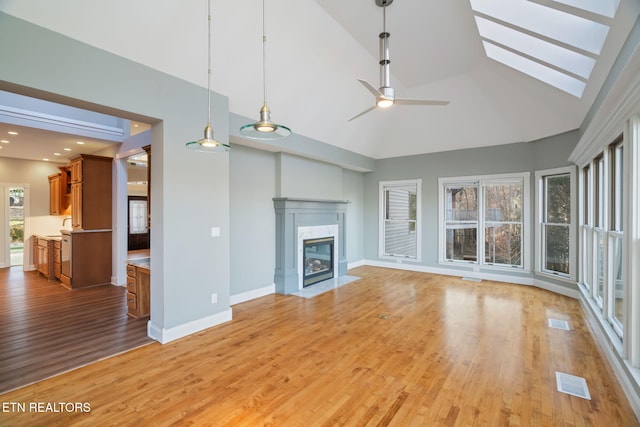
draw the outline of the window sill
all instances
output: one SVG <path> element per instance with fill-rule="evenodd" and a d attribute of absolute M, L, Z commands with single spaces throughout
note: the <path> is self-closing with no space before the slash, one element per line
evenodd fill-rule
<path fill-rule="evenodd" d="M 419 258 L 413 258 L 400 256 L 380 255 L 379 254 L 379 258 L 385 260 L 391 260 L 401 264 L 406 262 L 411 263 L 421 263 L 421 259 Z"/>
<path fill-rule="evenodd" d="M 516 267 L 495 265 L 485 264 L 478 264 L 474 262 L 468 261 L 453 261 L 439 260 L 438 264 L 442 266 L 454 266 L 457 268 L 466 268 L 473 271 L 478 272 L 486 271 L 489 272 L 493 271 L 504 272 L 508 272 L 518 274 L 530 274 L 531 270 L 527 270 L 523 267 Z"/>
<path fill-rule="evenodd" d="M 543 277 L 549 279 L 553 279 L 553 280 L 569 284 L 576 285 L 577 281 L 573 278 L 546 272 L 536 270 L 534 273 L 537 276 Z"/>

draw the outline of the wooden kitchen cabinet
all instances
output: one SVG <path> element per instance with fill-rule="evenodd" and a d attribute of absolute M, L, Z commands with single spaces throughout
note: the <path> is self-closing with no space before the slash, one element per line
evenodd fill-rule
<path fill-rule="evenodd" d="M 51 280 L 54 276 L 54 272 L 53 253 L 54 253 L 53 240 L 40 237 L 33 237 L 38 244 L 34 244 L 35 252 L 35 256 L 37 271 L 45 277 Z"/>
<path fill-rule="evenodd" d="M 113 158 L 107 157 L 81 154 L 72 158 L 69 166 L 71 178 L 71 206 L 72 226 L 73 230 L 88 230 L 111 229 L 112 225 L 112 164 Z"/>
<path fill-rule="evenodd" d="M 150 270 L 145 266 L 140 266 L 132 264 L 127 264 L 127 297 L 128 316 L 135 318 L 149 317 L 150 312 Z"/>
<path fill-rule="evenodd" d="M 66 269 L 61 274 L 60 280 L 65 287 L 72 289 L 111 284 L 112 264 L 112 234 L 111 230 L 93 230 L 86 231 L 82 230 L 74 231 L 63 233 L 63 238 L 69 239 L 69 255 L 70 259 L 67 261 L 61 257 L 61 264 L 68 262 L 68 271 Z"/>
<path fill-rule="evenodd" d="M 70 188 L 69 177 L 69 170 L 65 167 L 60 167 L 61 172 L 49 176 L 50 204 L 49 215 L 61 215 L 66 214 L 70 204 L 70 196 L 69 192 Z"/>

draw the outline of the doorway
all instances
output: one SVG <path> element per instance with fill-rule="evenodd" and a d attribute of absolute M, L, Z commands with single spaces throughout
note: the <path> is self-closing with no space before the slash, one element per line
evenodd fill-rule
<path fill-rule="evenodd" d="M 24 225 L 25 227 L 24 198 L 25 194 L 24 187 L 8 187 L 9 197 L 8 203 L 9 211 L 9 242 L 10 266 L 22 266 L 24 259 Z"/>
<path fill-rule="evenodd" d="M 0 226 L 2 231 L 0 233 L 0 267 L 23 266 L 25 253 L 25 219 L 28 215 L 29 197 L 29 185 L 0 183 Z"/>

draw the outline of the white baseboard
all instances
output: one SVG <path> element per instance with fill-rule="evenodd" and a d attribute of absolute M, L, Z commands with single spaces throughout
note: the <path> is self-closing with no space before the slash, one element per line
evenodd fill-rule
<path fill-rule="evenodd" d="M 570 289 L 566 287 L 545 281 L 537 277 L 514 275 L 506 275 L 483 272 L 477 272 L 461 269 L 425 266 L 406 263 L 400 263 L 372 260 L 363 260 L 360 265 L 367 265 L 388 268 L 453 276 L 467 277 L 476 279 L 487 280 L 518 284 L 533 286 L 577 299 L 580 295 L 576 284 L 576 289 Z"/>
<path fill-rule="evenodd" d="M 212 315 L 204 318 L 182 324 L 172 328 L 162 328 L 153 324 L 151 320 L 148 322 L 147 326 L 148 336 L 164 345 L 169 342 L 189 335 L 200 331 L 232 320 L 232 309 L 230 306 L 227 310 Z"/>
<path fill-rule="evenodd" d="M 602 329 L 606 327 L 595 314 L 589 302 L 580 294 L 580 302 L 587 319 L 590 329 L 593 333 L 596 343 L 603 352 L 636 416 L 640 421 L 640 397 L 636 391 L 636 387 L 640 388 L 640 370 L 631 366 L 625 361 L 620 359 L 613 344 L 607 335 L 615 332 L 611 331 L 607 332 Z"/>
<path fill-rule="evenodd" d="M 271 285 L 261 288 L 230 296 L 230 304 L 231 306 L 257 298 L 275 293 L 275 283 L 271 284 Z"/>
<path fill-rule="evenodd" d="M 365 262 L 365 260 L 359 260 L 361 261 L 351 262 L 353 263 L 348 263 L 347 268 L 348 269 L 356 268 L 362 266 L 367 265 Z"/>

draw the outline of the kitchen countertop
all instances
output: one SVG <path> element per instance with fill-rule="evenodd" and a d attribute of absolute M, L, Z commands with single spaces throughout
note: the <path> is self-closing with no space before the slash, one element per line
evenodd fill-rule
<path fill-rule="evenodd" d="M 144 268 L 148 270 L 150 270 L 150 257 L 145 257 L 147 258 L 136 258 L 127 260 L 127 264 L 133 265 L 137 267 Z"/>
<path fill-rule="evenodd" d="M 86 230 L 82 229 L 78 229 L 76 230 L 61 230 L 62 235 L 63 234 L 68 234 L 91 233 L 110 232 L 113 230 L 111 229 L 94 229 Z"/>
<path fill-rule="evenodd" d="M 46 240 L 61 241 L 62 236 L 60 235 L 34 235 L 39 239 Z"/>

